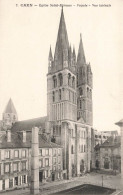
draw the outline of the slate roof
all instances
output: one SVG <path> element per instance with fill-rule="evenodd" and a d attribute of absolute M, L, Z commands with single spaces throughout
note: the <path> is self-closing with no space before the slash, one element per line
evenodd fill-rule
<path fill-rule="evenodd" d="M 26 120 L 15 122 L 15 123 L 12 127 L 11 129 L 13 133 L 14 132 L 25 130 L 27 131 L 28 130 L 33 130 L 31 129 L 35 126 L 36 127 L 42 127 L 40 128 L 45 129 L 45 124 L 47 121 L 47 116 L 43 116 L 45 117 L 41 117 L 32 119 Z"/>
<path fill-rule="evenodd" d="M 112 136 L 108 138 L 104 143 L 99 146 L 102 147 L 119 147 L 121 144 L 121 138 L 122 137 L 118 136 L 115 137 Z"/>
<path fill-rule="evenodd" d="M 7 142 L 7 137 L 6 133 L 4 136 L 3 134 L 0 142 L 0 149 L 4 149 L 8 148 L 6 149 L 15 148 L 31 148 L 31 130 L 30 132 L 26 132 L 26 141 L 27 142 L 23 143 L 22 135 L 23 137 L 22 132 L 18 132 L 18 133 L 15 132 L 11 134 L 11 142 Z M 61 146 L 57 144 L 47 141 L 40 133 L 39 136 L 39 148 L 61 148 Z"/>
<path fill-rule="evenodd" d="M 12 113 L 17 114 L 16 110 L 12 101 L 11 98 L 10 98 L 8 103 L 5 109 L 4 113 Z"/>

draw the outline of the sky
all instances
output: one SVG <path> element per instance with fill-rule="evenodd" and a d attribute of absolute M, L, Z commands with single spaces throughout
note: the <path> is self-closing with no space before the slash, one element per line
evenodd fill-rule
<path fill-rule="evenodd" d="M 123 79 L 123 60 L 122 56 L 123 46 L 123 23 L 123 13 L 122 15 L 123 5 L 122 0 L 51 0 L 27 0 L 26 2 L 22 0 L 0 0 L 0 119 L 2 119 L 2 114 L 9 99 L 11 97 L 16 108 L 19 120 L 24 120 L 47 115 L 47 85 L 48 57 L 50 44 L 54 53 L 58 29 L 61 11 L 59 4 L 72 5 L 71 7 L 64 6 L 64 13 L 68 36 L 69 42 L 73 46 L 74 44 L 77 54 L 78 50 L 80 37 L 80 33 L 82 33 L 82 37 L 86 59 L 91 64 L 93 75 L 93 127 L 100 131 L 107 130 L 115 130 L 119 128 L 114 123 L 123 118 L 123 89 L 122 85 Z M 30 7 L 24 7 L 23 3 L 32 4 L 34 5 Z M 103 4 L 112 5 L 109 7 L 102 7 L 98 5 Z"/>

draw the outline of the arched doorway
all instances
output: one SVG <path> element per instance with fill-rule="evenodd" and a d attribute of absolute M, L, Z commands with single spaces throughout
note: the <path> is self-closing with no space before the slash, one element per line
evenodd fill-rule
<path fill-rule="evenodd" d="M 97 169 L 99 169 L 99 160 L 97 159 L 95 163 L 96 170 Z"/>
<path fill-rule="evenodd" d="M 104 163 L 104 167 L 105 169 L 109 169 L 109 163 L 110 163 L 108 158 L 105 158 Z"/>

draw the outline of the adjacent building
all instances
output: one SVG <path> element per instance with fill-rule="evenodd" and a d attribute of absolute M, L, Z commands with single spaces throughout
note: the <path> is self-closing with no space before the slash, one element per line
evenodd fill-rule
<path fill-rule="evenodd" d="M 103 144 L 99 145 L 99 144 L 95 146 L 95 168 L 98 169 L 109 171 L 115 171 L 120 172 L 121 170 L 121 137 L 119 136 L 110 136 Z"/>
<path fill-rule="evenodd" d="M 0 141 L 0 191 L 15 188 L 21 188 L 25 186 L 29 185 L 30 181 L 31 171 L 30 173 L 31 167 L 31 133 L 30 129 L 26 131 L 24 130 L 22 131 L 18 129 L 19 130 L 15 132 L 12 130 L 7 130 L 7 133 L 3 135 Z M 62 164 L 62 148 L 56 144 L 48 141 L 47 136 L 41 133 L 43 132 L 40 132 L 39 137 L 39 180 L 40 182 L 53 181 L 57 180 L 62 179 L 62 170 L 63 165 Z"/>

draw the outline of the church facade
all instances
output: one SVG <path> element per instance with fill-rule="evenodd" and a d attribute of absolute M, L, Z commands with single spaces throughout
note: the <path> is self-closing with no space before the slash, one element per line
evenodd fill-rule
<path fill-rule="evenodd" d="M 92 153 L 93 143 L 91 138 L 93 121 L 92 98 L 92 77 L 93 77 L 90 64 L 86 63 L 81 34 L 80 37 L 80 41 L 78 53 L 77 58 L 76 57 L 75 49 L 70 46 L 68 39 L 67 31 L 64 16 L 63 9 L 62 9 L 55 50 L 54 56 L 53 58 L 51 47 L 50 48 L 48 62 L 47 87 L 47 105 L 48 123 L 49 131 L 57 144 L 60 144 L 63 148 L 63 163 L 64 177 L 71 178 L 71 177 L 81 175 L 83 172 L 90 171 L 92 164 Z"/>
<path fill-rule="evenodd" d="M 91 69 L 91 65 L 86 62 L 82 39 L 82 37 L 80 34 L 80 40 L 78 52 L 77 57 L 76 55 L 75 48 L 71 48 L 69 43 L 63 10 L 62 8 L 55 51 L 53 58 L 51 46 L 50 48 L 48 62 L 47 87 L 47 116 L 29 120 L 23 121 L 18 121 L 17 113 L 11 99 L 10 99 L 6 109 L 3 114 L 2 126 L 0 133 L 3 134 L 3 138 L 7 138 L 4 133 L 11 131 L 12 136 L 22 133 L 28 134 L 34 126 L 38 127 L 41 134 L 45 135 L 45 139 L 47 136 L 47 143 L 49 142 L 52 147 L 57 148 L 57 150 L 62 150 L 61 159 L 55 164 L 58 164 L 54 170 L 54 167 L 52 171 L 54 174 L 54 180 L 60 178 L 69 179 L 72 177 L 83 175 L 86 172 L 90 172 L 92 167 L 94 167 L 94 140 L 93 119 L 92 96 L 92 87 L 93 75 Z M 45 180 L 45 174 L 46 176 L 47 166 L 45 171 L 40 170 L 41 174 L 41 180 Z M 48 177 L 51 177 L 51 173 L 49 170 Z M 2 141 L 0 150 L 3 150 Z M 13 141 L 11 140 L 9 142 L 11 146 Z M 29 144 L 28 148 L 32 147 Z M 53 161 L 51 164 L 53 168 Z M 27 141 L 24 142 L 27 144 Z M 46 148 L 50 146 L 46 146 Z M 27 183 L 27 177 L 26 180 Z"/>

